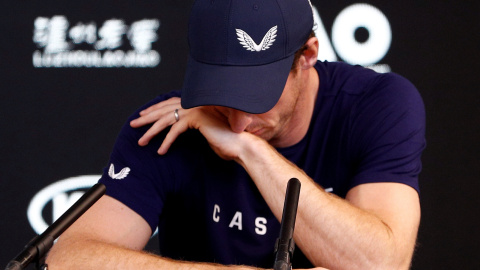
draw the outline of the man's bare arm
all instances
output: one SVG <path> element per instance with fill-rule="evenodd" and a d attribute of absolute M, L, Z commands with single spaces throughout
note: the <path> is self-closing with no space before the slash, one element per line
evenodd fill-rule
<path fill-rule="evenodd" d="M 150 237 L 151 229 L 144 219 L 120 202 L 108 196 L 104 196 L 61 236 L 50 252 L 47 258 L 47 263 L 50 269 L 146 269 L 223 269 L 228 267 L 216 264 L 196 263 L 176 261 L 151 254 L 142 251 Z M 255 269 L 249 267 L 239 266 L 232 267 L 228 269 Z"/>
<path fill-rule="evenodd" d="M 360 185 L 352 189 L 344 200 L 326 192 L 309 178 L 304 172 L 288 161 L 273 148 L 264 141 L 250 134 L 244 133 L 249 138 L 241 148 L 245 150 L 236 159 L 249 173 L 276 217 L 281 218 L 285 188 L 289 179 L 295 177 L 301 181 L 302 185 L 298 209 L 295 233 L 295 241 L 305 254 L 315 265 L 319 265 L 334 269 L 408 269 L 415 244 L 420 217 L 420 210 L 418 194 L 413 188 L 400 183 L 376 183 Z"/>

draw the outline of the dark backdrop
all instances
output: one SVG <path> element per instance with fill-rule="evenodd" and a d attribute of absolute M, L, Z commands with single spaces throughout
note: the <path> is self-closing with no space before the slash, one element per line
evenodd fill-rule
<path fill-rule="evenodd" d="M 0 236 L 2 247 L 0 254 L 0 267 L 4 267 L 42 227 L 39 223 L 49 224 L 96 179 L 106 165 L 115 137 L 126 118 L 138 107 L 158 94 L 181 87 L 187 52 L 186 31 L 188 12 L 192 1 L 161 0 L 155 1 L 38 1 L 2 1 L 0 12 L 0 101 L 0 174 Z M 378 68 L 389 69 L 410 79 L 418 88 L 426 104 L 428 145 L 423 157 L 424 170 L 421 175 L 422 218 L 417 249 L 412 269 L 479 269 L 479 216 L 480 160 L 479 156 L 480 92 L 478 81 L 479 17 L 480 9 L 477 1 L 382 1 L 366 0 L 369 5 L 378 8 L 377 12 L 386 16 L 391 38 L 384 56 L 373 63 Z M 318 1 L 311 1 L 320 13 L 318 33 L 325 32 L 320 50 L 325 53 L 333 49 L 327 60 L 342 60 L 343 49 L 332 43 L 332 36 L 345 34 L 332 31 L 334 22 L 344 21 L 339 16 L 346 7 L 358 7 L 358 1 Z M 374 40 L 376 26 L 361 27 L 352 34 L 359 44 Z M 356 22 L 363 22 L 362 13 Z M 147 248 L 155 250 L 155 243 Z"/>

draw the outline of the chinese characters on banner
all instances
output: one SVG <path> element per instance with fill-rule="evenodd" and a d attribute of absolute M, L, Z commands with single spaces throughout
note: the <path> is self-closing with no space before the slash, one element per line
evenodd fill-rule
<path fill-rule="evenodd" d="M 34 23 L 33 41 L 39 49 L 33 53 L 33 65 L 37 68 L 57 67 L 55 68 L 71 67 L 111 68 L 115 67 L 138 68 L 151 68 L 157 66 L 160 61 L 160 54 L 152 48 L 152 44 L 159 39 L 156 32 L 160 25 L 159 19 L 143 19 L 128 25 L 121 19 L 112 19 L 105 21 L 99 28 L 95 22 L 85 23 L 80 22 L 72 27 L 65 16 L 53 16 L 52 18 L 38 17 Z M 119 48 L 125 43 L 126 38 L 133 50 L 126 51 Z M 75 50 L 75 47 L 84 44 L 91 46 L 91 50 Z"/>

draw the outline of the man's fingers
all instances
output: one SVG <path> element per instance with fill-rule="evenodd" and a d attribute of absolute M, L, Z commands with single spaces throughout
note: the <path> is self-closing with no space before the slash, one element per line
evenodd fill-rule
<path fill-rule="evenodd" d="M 147 131 L 139 140 L 138 143 L 140 146 L 144 146 L 148 144 L 153 137 L 157 134 L 161 132 L 163 129 L 159 123 L 157 122 L 151 127 Z"/>
<path fill-rule="evenodd" d="M 173 143 L 178 137 L 181 133 L 185 132 L 188 128 L 188 127 L 185 121 L 183 122 L 178 122 L 177 124 L 173 125 L 163 141 L 162 144 L 158 150 L 158 154 L 162 155 L 166 154 L 168 150 Z"/>
<path fill-rule="evenodd" d="M 152 117 L 154 121 L 150 121 L 152 122 L 156 121 L 139 140 L 138 143 L 140 146 L 144 146 L 148 144 L 152 138 L 159 134 L 161 132 L 166 128 L 169 126 L 174 124 L 176 120 L 175 119 L 173 113 L 169 119 L 168 115 L 160 117 Z M 149 121 L 151 120 L 146 120 Z"/>
<path fill-rule="evenodd" d="M 173 107 L 167 107 L 163 106 L 161 109 L 153 110 L 140 116 L 139 118 L 135 119 L 130 122 L 131 127 L 135 128 L 143 126 L 147 124 L 149 124 L 162 119 L 166 117 L 168 117 L 168 112 L 172 110 Z M 172 112 L 171 111 L 173 117 L 173 110 Z"/>
<path fill-rule="evenodd" d="M 173 97 L 169 99 L 153 105 L 144 110 L 143 109 L 140 113 L 141 116 L 151 113 L 153 111 L 160 110 L 164 107 L 177 106 L 175 107 L 181 108 L 180 101 L 181 99 L 178 97 Z"/>
<path fill-rule="evenodd" d="M 140 117 L 131 121 L 130 124 L 131 127 L 136 128 L 152 123 L 156 121 L 164 119 L 169 122 L 174 121 L 169 124 L 173 124 L 176 120 L 175 114 L 175 110 L 180 108 L 179 102 L 171 102 L 163 101 L 166 103 L 160 103 L 152 106 L 145 110 L 140 113 Z"/>

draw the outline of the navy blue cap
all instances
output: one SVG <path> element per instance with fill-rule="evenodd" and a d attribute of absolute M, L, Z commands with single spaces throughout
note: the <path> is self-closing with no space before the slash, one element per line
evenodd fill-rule
<path fill-rule="evenodd" d="M 292 65 L 295 52 L 303 46 L 312 30 L 313 24 L 313 15 L 310 0 L 196 0 L 191 10 L 188 35 L 190 51 L 182 92 L 182 108 L 188 108 L 206 105 L 225 106 L 255 114 L 267 112 L 278 102 L 286 83 Z"/>

